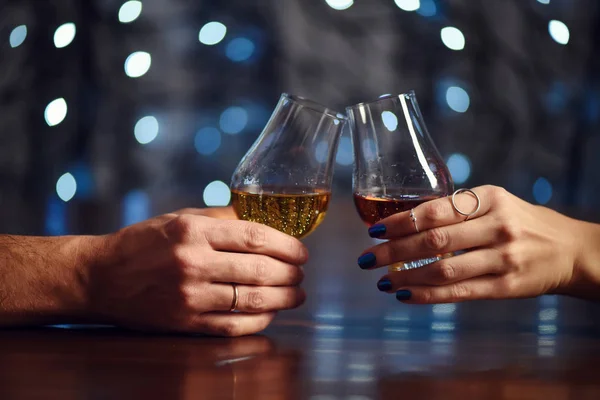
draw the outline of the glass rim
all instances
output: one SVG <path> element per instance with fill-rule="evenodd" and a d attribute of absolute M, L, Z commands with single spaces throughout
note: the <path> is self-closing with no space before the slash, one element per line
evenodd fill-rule
<path fill-rule="evenodd" d="M 400 93 L 395 95 L 389 94 L 381 96 L 377 99 L 372 101 L 363 102 L 353 105 L 346 107 L 346 110 L 352 110 L 364 106 L 368 106 L 372 105 L 389 100 L 399 98 L 402 96 L 407 97 L 415 97 L 416 95 L 414 90 L 410 90 L 406 92 Z"/>
<path fill-rule="evenodd" d="M 329 108 L 321 104 L 314 101 L 301 96 L 291 94 L 283 92 L 281 96 L 283 98 L 289 99 L 291 101 L 299 105 L 312 111 L 320 113 L 328 117 L 340 120 L 345 121 L 349 118 L 347 116 L 335 110 Z"/>

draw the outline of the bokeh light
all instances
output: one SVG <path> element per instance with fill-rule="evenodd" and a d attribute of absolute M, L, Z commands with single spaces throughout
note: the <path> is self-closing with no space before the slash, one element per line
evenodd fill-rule
<path fill-rule="evenodd" d="M 336 156 L 336 161 L 339 165 L 346 166 L 352 165 L 354 161 L 352 143 L 350 138 L 343 136 L 340 140 Z"/>
<path fill-rule="evenodd" d="M 450 27 L 445 27 L 441 29 L 441 38 L 444 45 L 450 49 L 456 51 L 463 50 L 465 46 L 465 38 L 462 32 L 457 28 L 449 26 Z"/>
<path fill-rule="evenodd" d="M 26 25 L 20 25 L 13 29 L 10 34 L 9 39 L 9 43 L 12 49 L 20 46 L 25 40 L 27 36 L 27 29 Z"/>
<path fill-rule="evenodd" d="M 458 153 L 454 153 L 448 157 L 446 164 L 451 174 L 453 181 L 458 184 L 462 184 L 468 180 L 470 176 L 471 172 L 471 164 L 468 157 L 463 154 Z"/>
<path fill-rule="evenodd" d="M 225 25 L 219 22 L 214 21 L 206 24 L 201 28 L 199 35 L 199 41 L 206 45 L 214 45 L 219 43 L 223 40 L 227 33 L 227 29 Z"/>
<path fill-rule="evenodd" d="M 435 0 L 421 0 L 419 10 L 418 8 L 417 13 L 425 17 L 431 17 L 436 15 L 437 11 L 437 7 L 434 1 Z"/>
<path fill-rule="evenodd" d="M 137 141 L 141 144 L 147 144 L 155 140 L 158 135 L 159 131 L 159 124 L 157 119 L 153 116 L 145 116 L 139 120 L 136 124 L 134 128 L 134 135 Z"/>
<path fill-rule="evenodd" d="M 67 103 L 64 98 L 58 98 L 49 103 L 46 108 L 44 115 L 46 123 L 50 126 L 55 126 L 63 122 L 67 115 L 68 109 Z"/>
<path fill-rule="evenodd" d="M 51 196 L 46 205 L 45 228 L 45 233 L 52 236 L 61 236 L 67 234 L 67 207 L 66 203 L 55 196 Z"/>
<path fill-rule="evenodd" d="M 203 196 L 204 203 L 208 206 L 226 206 L 229 204 L 231 197 L 231 193 L 228 185 L 221 181 L 216 180 L 208 184 L 204 191 Z"/>
<path fill-rule="evenodd" d="M 389 111 L 383 111 L 381 115 L 382 121 L 385 127 L 390 131 L 394 131 L 397 129 L 398 125 L 398 120 L 397 116 L 393 113 Z"/>
<path fill-rule="evenodd" d="M 538 2 L 542 4 L 546 4 L 546 5 L 550 3 L 550 0 L 537 0 Z"/>
<path fill-rule="evenodd" d="M 66 23 L 57 28 L 54 35 L 54 43 L 56 48 L 62 48 L 66 47 L 71 44 L 75 37 L 76 33 L 76 27 L 74 23 Z"/>
<path fill-rule="evenodd" d="M 204 155 L 208 155 L 212 154 L 217 151 L 221 144 L 221 134 L 219 130 L 215 128 L 211 127 L 206 127 L 199 130 L 195 136 L 194 145 L 198 153 Z"/>
<path fill-rule="evenodd" d="M 446 91 L 446 101 L 449 107 L 454 111 L 459 113 L 463 113 L 467 111 L 469 107 L 470 103 L 470 98 L 467 92 L 463 88 L 456 86 L 450 86 Z"/>
<path fill-rule="evenodd" d="M 123 212 L 122 219 L 122 226 L 128 226 L 147 220 L 150 216 L 151 212 L 150 210 L 151 206 L 150 199 L 147 193 L 141 190 L 132 190 L 125 195 L 122 208 Z"/>
<path fill-rule="evenodd" d="M 405 11 L 415 11 L 419 9 L 420 7 L 420 1 L 418 0 L 394 0 L 396 5 L 401 9 Z"/>
<path fill-rule="evenodd" d="M 328 5 L 332 8 L 336 10 L 345 10 L 349 8 L 354 4 L 354 0 L 325 0 Z"/>
<path fill-rule="evenodd" d="M 255 50 L 255 46 L 253 42 L 249 39 L 242 37 L 236 38 L 230 41 L 227 46 L 225 52 L 227 57 L 231 60 L 235 62 L 242 62 L 247 60 L 251 58 Z"/>
<path fill-rule="evenodd" d="M 56 192 L 59 198 L 65 202 L 69 201 L 75 196 L 77 189 L 77 185 L 76 181 L 74 177 L 71 173 L 64 173 L 58 180 L 56 184 Z"/>
<path fill-rule="evenodd" d="M 126 60 L 125 63 L 125 71 L 127 75 L 132 78 L 138 78 L 146 74 L 149 70 L 151 66 L 151 56 L 149 53 L 141 51 L 132 53 Z"/>
<path fill-rule="evenodd" d="M 542 205 L 547 204 L 550 200 L 552 196 L 552 192 L 553 192 L 551 183 L 544 177 L 539 177 L 535 182 L 533 186 L 533 194 L 534 198 L 537 203 Z"/>
<path fill-rule="evenodd" d="M 136 20 L 141 14 L 143 7 L 141 1 L 131 0 L 133 1 L 128 1 L 123 4 L 119 9 L 118 18 L 121 23 L 130 23 Z"/>
<path fill-rule="evenodd" d="M 248 123 L 248 115 L 247 111 L 243 107 L 228 107 L 221 115 L 220 118 L 219 125 L 221 129 L 224 133 L 233 134 L 237 134 L 244 130 Z"/>
<path fill-rule="evenodd" d="M 327 141 L 322 141 L 317 144 L 315 151 L 315 156 L 316 160 L 320 163 L 323 163 L 327 161 L 328 156 L 329 146 Z"/>
<path fill-rule="evenodd" d="M 570 33 L 568 28 L 566 24 L 558 20 L 551 20 L 548 25 L 548 30 L 551 37 L 558 43 L 564 45 L 568 44 L 570 37 Z"/>

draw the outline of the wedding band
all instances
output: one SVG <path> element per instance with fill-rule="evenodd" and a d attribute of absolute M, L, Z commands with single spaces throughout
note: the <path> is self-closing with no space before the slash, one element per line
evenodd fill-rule
<path fill-rule="evenodd" d="M 466 217 L 464 221 L 470 220 L 468 219 L 473 216 L 480 210 L 481 202 L 480 198 L 479 197 L 473 190 L 464 188 L 463 189 L 459 189 L 457 190 L 453 193 L 451 201 L 452 201 L 452 205 L 456 212 Z M 455 199 L 456 195 L 462 193 L 469 193 L 473 195 L 476 199 L 477 201 L 477 205 L 474 211 L 470 213 L 466 213 L 462 211 L 456 206 Z"/>
<path fill-rule="evenodd" d="M 410 217 L 413 223 L 417 233 L 419 233 L 420 232 L 417 225 L 417 218 L 415 214 L 414 213 L 414 207 L 410 212 Z"/>
<path fill-rule="evenodd" d="M 233 292 L 233 296 L 232 303 L 231 307 L 229 311 L 233 313 L 236 309 L 238 305 L 238 301 L 239 295 L 237 286 L 234 284 L 232 284 Z"/>

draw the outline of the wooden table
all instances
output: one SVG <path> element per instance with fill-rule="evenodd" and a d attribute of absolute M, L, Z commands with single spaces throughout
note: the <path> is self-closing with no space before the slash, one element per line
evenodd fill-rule
<path fill-rule="evenodd" d="M 356 254 L 371 243 L 357 218 L 348 218 L 353 209 L 340 206 L 332 209 L 333 218 L 307 240 L 312 256 L 305 285 L 310 299 L 298 310 L 281 313 L 275 323 L 261 336 L 227 339 L 186 336 L 148 335 L 101 327 L 73 328 L 58 327 L 33 330 L 0 330 L 0 400 L 25 399 L 266 399 L 362 400 L 382 398 L 405 399 L 536 399 L 571 400 L 600 399 L 600 305 L 556 296 L 535 299 L 428 306 L 412 306 L 399 304 L 393 296 L 379 293 L 375 285 L 381 273 L 361 271 L 356 265 Z"/>

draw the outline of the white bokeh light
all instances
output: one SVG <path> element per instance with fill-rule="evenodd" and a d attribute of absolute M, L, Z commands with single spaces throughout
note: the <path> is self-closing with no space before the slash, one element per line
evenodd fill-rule
<path fill-rule="evenodd" d="M 203 196 L 204 203 L 208 206 L 226 206 L 229 204 L 231 197 L 231 193 L 228 185 L 221 181 L 214 181 L 208 184 L 204 191 Z"/>
<path fill-rule="evenodd" d="M 213 21 L 206 24 L 201 28 L 199 35 L 199 41 L 206 45 L 214 45 L 219 43 L 225 38 L 227 31 L 226 26 L 220 22 Z"/>
<path fill-rule="evenodd" d="M 548 30 L 551 37 L 558 43 L 562 45 L 568 44 L 570 37 L 570 33 L 568 28 L 566 24 L 560 21 L 556 20 L 551 20 L 548 25 Z"/>
<path fill-rule="evenodd" d="M 467 111 L 470 105 L 470 98 L 467 92 L 463 88 L 456 86 L 452 86 L 447 89 L 446 94 L 446 101 L 449 107 L 454 111 L 459 113 L 463 113 Z"/>
<path fill-rule="evenodd" d="M 52 127 L 57 125 L 64 121 L 66 117 L 68 110 L 67 104 L 64 98 L 59 98 L 49 103 L 45 110 L 44 116 L 47 124 Z"/>
<path fill-rule="evenodd" d="M 458 51 L 459 50 L 463 50 L 465 46 L 465 38 L 462 32 L 458 28 L 452 27 L 444 27 L 441 31 L 441 39 L 445 46 L 452 50 Z"/>
<path fill-rule="evenodd" d="M 159 131 L 159 124 L 157 119 L 153 116 L 147 116 L 140 119 L 136 124 L 134 130 L 134 135 L 137 141 L 141 144 L 147 144 L 155 140 L 158 135 Z"/>
<path fill-rule="evenodd" d="M 56 191 L 59 198 L 65 202 L 69 201 L 75 196 L 77 189 L 77 185 L 76 181 L 74 177 L 71 173 L 64 173 L 58 180 L 56 184 Z"/>
<path fill-rule="evenodd" d="M 126 60 L 125 63 L 125 71 L 128 76 L 132 78 L 138 78 L 146 74 L 149 70 L 151 66 L 151 56 L 149 53 L 141 51 L 132 53 Z"/>
<path fill-rule="evenodd" d="M 27 36 L 27 29 L 26 25 L 20 25 L 13 29 L 9 37 L 9 43 L 12 48 L 15 48 L 21 45 L 25 40 Z"/>
<path fill-rule="evenodd" d="M 136 20 L 141 14 L 143 6 L 141 1 L 131 0 L 133 1 L 128 1 L 123 4 L 119 9 L 118 18 L 121 23 L 130 23 Z"/>
<path fill-rule="evenodd" d="M 419 9 L 420 7 L 420 0 L 394 0 L 396 5 L 401 9 L 405 11 L 415 11 Z"/>
<path fill-rule="evenodd" d="M 354 4 L 354 0 L 325 0 L 328 5 L 332 8 L 336 10 L 344 10 L 349 8 Z"/>
<path fill-rule="evenodd" d="M 54 43 L 56 48 L 62 48 L 66 47 L 71 44 L 75 37 L 76 33 L 76 27 L 74 23 L 66 23 L 57 28 L 54 35 Z"/>
<path fill-rule="evenodd" d="M 538 2 L 542 4 L 546 4 L 546 5 L 550 3 L 550 0 L 537 0 Z"/>

